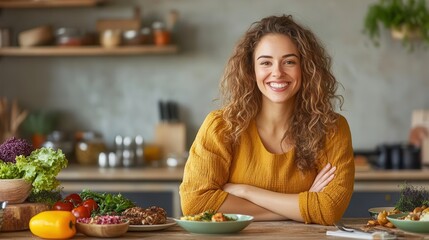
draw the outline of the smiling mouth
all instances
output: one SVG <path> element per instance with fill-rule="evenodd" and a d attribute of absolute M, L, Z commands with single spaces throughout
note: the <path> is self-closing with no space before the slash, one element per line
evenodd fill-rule
<path fill-rule="evenodd" d="M 269 86 L 274 89 L 281 89 L 285 88 L 290 84 L 287 82 L 278 83 L 276 82 L 272 82 L 268 83 Z"/>

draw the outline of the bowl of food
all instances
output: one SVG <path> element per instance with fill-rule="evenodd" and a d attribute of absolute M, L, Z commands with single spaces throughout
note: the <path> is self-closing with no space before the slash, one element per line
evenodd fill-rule
<path fill-rule="evenodd" d="M 421 233 L 425 234 L 429 233 L 429 210 L 428 212 L 423 214 L 423 213 L 419 216 L 418 216 L 414 213 L 407 213 L 395 214 L 387 216 L 387 219 L 392 223 L 399 229 L 407 232 L 416 233 Z"/>
<path fill-rule="evenodd" d="M 92 218 L 81 218 L 77 220 L 76 224 L 76 228 L 77 232 L 83 233 L 84 235 L 92 237 L 105 238 L 110 238 L 119 237 L 123 235 L 128 231 L 129 225 L 129 221 L 123 219 L 119 216 L 99 216 Z"/>
<path fill-rule="evenodd" d="M 179 226 L 183 228 L 187 231 L 192 233 L 209 234 L 221 234 L 234 233 L 239 232 L 247 227 L 253 220 L 253 216 L 238 214 L 231 214 L 217 213 L 213 211 L 206 211 L 197 215 L 189 216 L 185 216 L 175 220 Z"/>
<path fill-rule="evenodd" d="M 370 213 L 371 218 L 376 220 L 380 212 L 386 211 L 387 214 L 385 215 L 396 214 L 400 213 L 400 211 L 396 209 L 394 208 L 396 207 L 376 207 L 368 209 L 369 215 Z"/>
<path fill-rule="evenodd" d="M 31 183 L 23 179 L 0 179 L 0 202 L 2 202 L 6 201 L 10 204 L 21 203 L 25 201 L 29 195 L 31 191 L 32 187 Z"/>

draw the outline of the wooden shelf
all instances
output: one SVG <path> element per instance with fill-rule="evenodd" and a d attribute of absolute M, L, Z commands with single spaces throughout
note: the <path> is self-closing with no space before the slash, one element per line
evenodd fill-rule
<path fill-rule="evenodd" d="M 30 47 L 26 48 L 16 47 L 10 47 L 0 48 L 0 56 L 103 56 L 140 55 L 146 55 L 169 54 L 174 54 L 178 52 L 178 47 L 175 45 L 169 45 L 160 47 L 152 45 L 146 46 L 128 46 L 112 48 L 105 48 L 98 46 L 74 47 Z"/>
<path fill-rule="evenodd" d="M 71 7 L 90 7 L 98 5 L 106 1 L 104 0 L 0 0 L 0 8 L 48 8 Z"/>

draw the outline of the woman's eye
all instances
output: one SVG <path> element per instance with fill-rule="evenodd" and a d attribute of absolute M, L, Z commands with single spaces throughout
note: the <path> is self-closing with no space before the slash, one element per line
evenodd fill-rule
<path fill-rule="evenodd" d="M 268 66 L 272 63 L 266 61 L 265 62 L 261 62 L 260 65 L 267 66 Z"/>
<path fill-rule="evenodd" d="M 284 63 L 286 65 L 293 65 L 297 63 L 293 60 L 285 60 Z"/>

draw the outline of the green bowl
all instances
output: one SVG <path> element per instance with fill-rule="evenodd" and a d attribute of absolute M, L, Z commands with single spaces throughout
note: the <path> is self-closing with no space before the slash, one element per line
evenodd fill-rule
<path fill-rule="evenodd" d="M 183 227 L 187 231 L 192 233 L 207 234 L 220 234 L 235 233 L 240 231 L 247 227 L 253 220 L 253 216 L 237 214 L 224 214 L 225 216 L 237 219 L 236 221 L 214 222 L 192 221 L 175 219 L 179 226 Z"/>
<path fill-rule="evenodd" d="M 399 229 L 407 232 L 416 233 L 429 233 L 429 221 L 422 221 L 402 220 L 397 218 L 403 217 L 408 215 L 408 213 L 402 213 L 400 214 L 395 214 L 387 216 L 387 219 Z"/>

